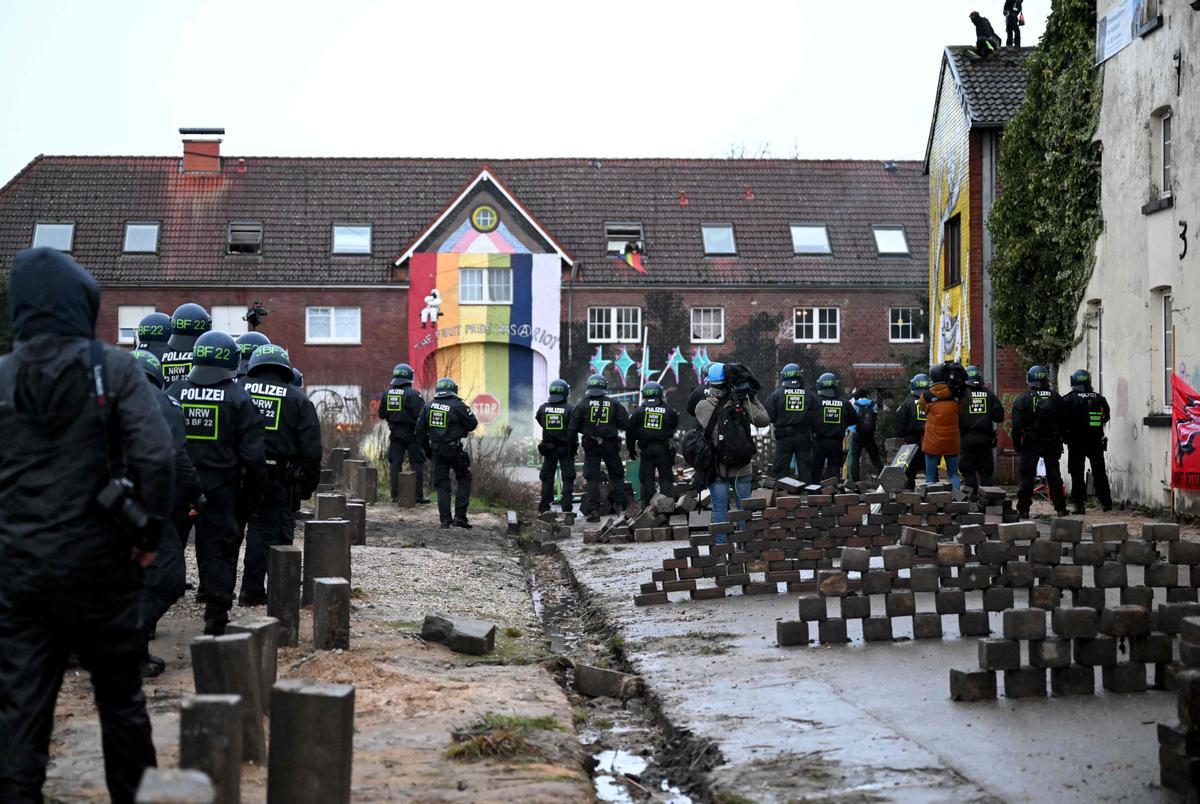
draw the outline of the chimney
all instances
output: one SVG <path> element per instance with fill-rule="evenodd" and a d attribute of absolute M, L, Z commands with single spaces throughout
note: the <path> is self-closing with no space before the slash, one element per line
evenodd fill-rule
<path fill-rule="evenodd" d="M 217 173 L 221 172 L 220 139 L 226 131 L 222 128 L 180 128 L 179 132 L 183 139 L 183 172 Z"/>

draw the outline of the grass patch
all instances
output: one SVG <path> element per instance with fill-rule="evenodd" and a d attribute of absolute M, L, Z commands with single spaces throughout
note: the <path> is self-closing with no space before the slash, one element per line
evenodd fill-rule
<path fill-rule="evenodd" d="M 723 644 L 710 644 L 706 643 L 698 648 L 695 652 L 699 655 L 705 656 L 722 655 L 728 653 L 729 647 Z"/>
<path fill-rule="evenodd" d="M 614 651 L 625 646 L 625 638 L 620 634 L 612 634 L 607 641 L 607 646 L 610 650 Z"/>
<path fill-rule="evenodd" d="M 586 707 L 580 706 L 575 706 L 572 711 L 572 717 L 573 723 L 576 727 L 580 727 L 588 722 L 591 716 L 590 710 Z"/>
<path fill-rule="evenodd" d="M 614 723 L 611 719 L 603 718 L 593 720 L 592 725 L 599 730 L 608 730 L 614 727 Z"/>
<path fill-rule="evenodd" d="M 613 545 L 611 549 L 614 552 L 621 552 L 626 549 L 626 545 Z"/>
<path fill-rule="evenodd" d="M 523 635 L 520 629 L 512 626 L 508 626 L 503 629 L 502 633 L 507 637 L 517 639 Z"/>
<path fill-rule="evenodd" d="M 454 742 L 447 750 L 447 756 L 452 759 L 469 760 L 484 758 L 511 758 L 536 753 L 528 744 L 528 736 L 534 731 L 563 731 L 564 727 L 551 716 L 531 717 L 489 714 L 480 720 L 464 728 L 456 730 L 452 735 Z"/>
<path fill-rule="evenodd" d="M 735 639 L 738 635 L 730 632 L 716 632 L 694 631 L 689 631 L 683 635 L 683 638 L 703 640 Z"/>

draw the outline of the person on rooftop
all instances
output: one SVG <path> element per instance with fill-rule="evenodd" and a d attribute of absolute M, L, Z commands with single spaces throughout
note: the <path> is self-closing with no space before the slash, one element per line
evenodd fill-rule
<path fill-rule="evenodd" d="M 1001 40 L 994 30 L 989 20 L 976 11 L 972 11 L 969 16 L 975 27 L 976 35 L 976 53 L 981 58 L 986 58 L 998 49 L 1001 44 Z"/>

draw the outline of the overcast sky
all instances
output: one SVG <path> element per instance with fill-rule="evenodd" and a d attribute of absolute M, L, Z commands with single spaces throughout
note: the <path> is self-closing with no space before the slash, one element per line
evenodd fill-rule
<path fill-rule="evenodd" d="M 958 0 L 828 0 L 688 2 L 605 0 L 601 2 L 302 0 L 0 0 L 0 180 L 0 185 L 38 154 L 177 154 L 179 126 L 224 126 L 226 154 L 280 155 L 524 157 L 551 156 L 725 156 L 732 145 L 782 158 L 920 158 L 924 152 L 942 47 L 974 42 L 968 11 L 979 9 L 1003 35 L 1002 2 L 977 3 Z M 1034 44 L 1042 32 L 1050 0 L 1029 1 L 1024 44 Z"/>

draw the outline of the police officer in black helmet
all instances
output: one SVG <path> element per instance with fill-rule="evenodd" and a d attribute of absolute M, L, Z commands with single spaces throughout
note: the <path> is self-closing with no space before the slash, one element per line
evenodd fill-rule
<path fill-rule="evenodd" d="M 192 367 L 193 359 L 193 347 L 197 338 L 211 330 L 211 317 L 203 307 L 194 303 L 185 303 L 177 308 L 171 319 L 171 332 L 166 352 L 159 358 L 163 368 L 165 388 L 170 389 L 172 385 L 187 377 Z"/>
<path fill-rule="evenodd" d="M 959 465 L 962 485 L 976 489 L 994 484 L 996 426 L 1004 422 L 1005 412 L 1000 399 L 985 385 L 982 371 L 976 366 L 967 366 L 966 371 L 966 391 L 960 403 L 961 452 Z"/>
<path fill-rule="evenodd" d="M 812 481 L 816 483 L 829 478 L 840 476 L 845 457 L 844 442 L 847 429 L 858 422 L 855 406 L 841 397 L 840 382 L 835 374 L 827 372 L 818 377 L 817 388 L 818 399 L 813 411 L 813 430 L 814 436 Z"/>
<path fill-rule="evenodd" d="M 674 497 L 674 464 L 675 452 L 672 442 L 679 423 L 678 412 L 665 403 L 663 386 L 659 382 L 649 381 L 642 387 L 642 404 L 630 414 L 627 435 L 627 450 L 631 460 L 641 455 L 638 477 L 642 504 L 647 505 L 654 495 L 657 486 L 659 492 L 669 497 Z"/>
<path fill-rule="evenodd" d="M 1039 459 L 1044 460 L 1046 471 L 1046 479 L 1052 503 L 1059 516 L 1067 516 L 1067 509 L 1060 468 L 1060 461 L 1063 449 L 1063 427 L 1065 411 L 1062 398 L 1050 388 L 1048 370 L 1036 364 L 1027 373 L 1028 391 L 1016 400 L 1012 410 L 1012 440 L 1019 457 L 1020 486 L 1017 499 L 1018 512 L 1022 518 L 1029 518 Z"/>
<path fill-rule="evenodd" d="M 780 384 L 767 399 L 765 406 L 773 426 L 775 451 L 772 473 L 776 479 L 793 475 L 791 468 L 794 459 L 796 467 L 795 477 L 806 482 L 811 479 L 812 463 L 812 412 L 813 402 L 804 384 L 802 371 L 796 363 L 788 363 L 780 372 Z"/>
<path fill-rule="evenodd" d="M 585 399 L 572 410 L 568 428 L 571 437 L 580 439 L 584 450 L 584 471 L 587 489 L 582 509 L 589 522 L 598 522 L 600 517 L 600 476 L 602 463 L 607 469 L 617 511 L 625 509 L 628 503 L 625 487 L 625 467 L 620 452 L 620 435 L 628 429 L 628 414 L 623 405 L 616 403 L 608 397 L 608 382 L 600 375 L 591 375 L 587 381 Z"/>
<path fill-rule="evenodd" d="M 458 386 L 451 378 L 442 378 L 436 382 L 434 398 L 425 408 L 415 430 L 415 435 L 425 454 L 433 459 L 432 478 L 437 494 L 441 526 L 446 529 L 452 525 L 463 528 L 472 528 L 467 518 L 471 489 L 470 456 L 461 443 L 479 425 L 473 412 L 458 396 Z M 451 519 L 451 471 L 455 475 L 457 489 L 454 500 L 454 513 Z"/>
<path fill-rule="evenodd" d="M 423 491 L 425 461 L 424 450 L 414 434 L 425 404 L 421 394 L 413 387 L 414 371 L 408 363 L 400 363 L 395 366 L 392 373 L 391 387 L 385 392 L 380 402 L 378 414 L 379 418 L 387 422 L 390 430 L 390 437 L 388 457 L 390 473 L 390 490 L 393 503 L 399 499 L 399 476 L 402 471 L 406 457 L 415 476 L 415 493 L 418 503 L 424 504 L 429 502 Z"/>
<path fill-rule="evenodd" d="M 269 338 L 258 331 L 249 331 L 239 336 L 235 341 L 238 351 L 238 360 L 237 377 L 241 378 L 247 374 L 250 358 L 259 346 L 270 344 Z"/>
<path fill-rule="evenodd" d="M 182 544 L 172 522 L 176 516 L 186 516 L 192 508 L 202 505 L 203 494 L 199 478 L 188 452 L 182 410 L 178 402 L 162 391 L 163 381 L 161 364 L 151 352 L 136 349 L 131 355 L 144 371 L 148 380 L 155 388 L 155 400 L 172 436 L 176 480 L 172 517 L 167 519 L 154 562 L 147 568 L 145 584 L 141 597 L 141 616 L 147 639 L 147 646 L 142 665 L 142 677 L 157 677 L 165 668 L 165 661 L 149 652 L 148 643 L 154 636 L 158 621 L 184 593 L 186 581 L 186 564 Z"/>
<path fill-rule="evenodd" d="M 161 359 L 169 347 L 168 342 L 171 336 L 171 328 L 172 318 L 164 313 L 158 312 L 153 312 L 142 318 L 137 327 L 137 342 L 136 349 L 150 353 L 161 363 Z"/>
<path fill-rule="evenodd" d="M 0 359 L 0 587 L 0 802 L 40 802 L 49 754 L 55 703 L 69 655 L 74 651 L 90 677 L 99 714 L 109 796 L 116 802 L 132 802 L 143 771 L 157 764 L 139 671 L 145 648 L 139 609 L 143 569 L 153 561 L 173 493 L 174 459 L 169 432 L 144 374 L 127 352 L 95 341 L 95 323 L 100 304 L 100 287 L 91 275 L 67 255 L 47 247 L 17 253 L 7 280 L 15 349 Z"/>
<path fill-rule="evenodd" d="M 207 332 L 194 343 L 193 367 L 187 378 L 170 387 L 169 392 L 182 405 L 190 455 L 201 479 L 207 503 L 200 509 L 195 523 L 200 582 L 205 594 L 205 634 L 223 635 L 233 601 L 240 537 L 237 513 L 239 478 L 253 506 L 267 490 L 264 444 L 264 420 L 248 393 L 235 381 L 238 358 L 235 341 L 225 332 Z"/>
<path fill-rule="evenodd" d="M 572 407 L 568 401 L 570 386 L 565 380 L 556 379 L 548 386 L 548 400 L 539 407 L 535 414 L 535 419 L 542 431 L 542 437 L 537 449 L 543 460 L 539 474 L 541 493 L 538 510 L 540 514 L 550 511 L 553 497 L 555 474 L 559 475 L 562 484 L 560 508 L 564 514 L 573 511 L 574 482 L 576 477 L 575 460 L 578 447 L 577 437 L 573 439 L 569 433 L 569 423 Z"/>
<path fill-rule="evenodd" d="M 906 469 L 907 488 L 914 488 L 917 474 L 925 468 L 924 452 L 921 448 L 926 424 L 926 412 L 919 407 L 918 401 L 923 394 L 931 389 L 933 384 L 928 374 L 918 373 L 910 379 L 910 396 L 903 401 L 897 409 L 894 420 L 894 435 L 902 439 L 905 445 L 916 445 L 917 449 Z"/>
<path fill-rule="evenodd" d="M 322 449 L 320 423 L 315 408 L 303 391 L 291 385 L 292 373 L 289 357 L 281 346 L 267 343 L 256 348 L 248 363 L 247 374 L 240 382 L 262 416 L 265 429 L 264 448 L 267 484 L 260 502 L 249 507 L 245 557 L 238 604 L 245 607 L 266 603 L 265 581 L 269 547 L 293 544 L 294 512 L 298 510 L 300 501 L 311 496 L 319 482 Z"/>
<path fill-rule="evenodd" d="M 1091 373 L 1086 370 L 1077 370 L 1071 377 L 1072 391 L 1064 397 L 1065 417 L 1065 439 L 1068 449 L 1068 471 L 1071 478 L 1071 492 L 1076 514 L 1083 515 L 1086 511 L 1087 488 L 1085 462 L 1091 465 L 1096 495 L 1104 511 L 1111 511 L 1113 505 L 1105 458 L 1107 443 L 1104 428 L 1111 418 L 1111 410 L 1106 398 L 1093 390 Z"/>

